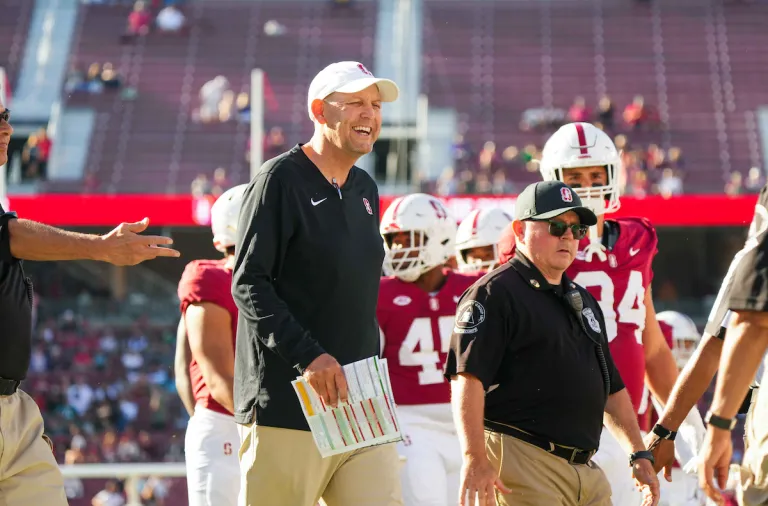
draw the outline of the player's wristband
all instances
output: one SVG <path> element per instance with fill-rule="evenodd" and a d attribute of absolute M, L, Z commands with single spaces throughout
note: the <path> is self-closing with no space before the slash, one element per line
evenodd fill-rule
<path fill-rule="evenodd" d="M 730 431 L 734 428 L 737 422 L 736 418 L 727 419 L 719 416 L 712 413 L 712 411 L 708 411 L 705 417 L 704 422 L 714 427 L 725 430 Z"/>
<path fill-rule="evenodd" d="M 667 429 L 658 423 L 653 427 L 652 432 L 661 439 L 665 439 L 667 440 L 674 441 L 678 432 Z"/>
<path fill-rule="evenodd" d="M 651 465 L 655 465 L 655 459 L 651 451 L 646 450 L 642 450 L 630 454 L 629 465 L 633 466 L 636 461 L 640 459 L 645 459 L 650 461 Z"/>

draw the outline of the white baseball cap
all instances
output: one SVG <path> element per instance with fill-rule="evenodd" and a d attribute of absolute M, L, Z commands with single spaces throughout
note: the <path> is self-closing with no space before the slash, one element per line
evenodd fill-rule
<path fill-rule="evenodd" d="M 314 119 L 312 112 L 312 102 L 316 99 L 323 100 L 334 92 L 353 93 L 361 91 L 375 84 L 378 88 L 383 102 L 392 102 L 398 99 L 399 93 L 398 86 L 390 79 L 377 78 L 361 63 L 353 61 L 346 61 L 330 64 L 317 74 L 310 84 L 308 95 L 308 110 L 310 118 Z"/>

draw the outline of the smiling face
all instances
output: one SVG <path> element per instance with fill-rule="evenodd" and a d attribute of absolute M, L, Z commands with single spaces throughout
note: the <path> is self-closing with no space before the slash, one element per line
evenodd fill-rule
<path fill-rule="evenodd" d="M 0 166 L 5 165 L 8 160 L 8 147 L 13 130 L 8 120 L 9 120 L 10 111 L 7 111 L 4 105 L 0 101 Z"/>
<path fill-rule="evenodd" d="M 373 85 L 357 93 L 334 93 L 330 95 L 323 101 L 317 100 L 313 103 L 313 112 L 323 131 L 323 135 L 335 146 L 343 151 L 361 156 L 371 152 L 381 130 L 381 112 L 382 100 L 377 86 Z"/>

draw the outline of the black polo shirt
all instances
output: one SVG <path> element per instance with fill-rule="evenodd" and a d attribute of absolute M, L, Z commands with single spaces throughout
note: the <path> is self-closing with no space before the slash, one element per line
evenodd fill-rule
<path fill-rule="evenodd" d="M 601 342 L 610 381 L 610 395 L 625 388 L 611 357 L 604 331 L 604 319 L 598 303 L 585 289 L 575 284 L 564 275 L 560 286 L 552 286 L 528 259 L 518 252 L 510 262 L 481 278 L 463 296 L 459 303 L 445 373 L 449 379 L 458 373 L 467 373 L 476 376 L 482 383 L 486 392 L 484 417 L 488 429 L 504 432 L 503 425 L 510 425 L 551 442 L 587 450 L 598 449 L 606 400 L 604 380 L 595 342 Z M 583 305 L 578 318 L 563 294 L 575 290 L 580 293 Z"/>
<path fill-rule="evenodd" d="M 0 378 L 22 381 L 26 375 L 30 360 L 31 354 L 32 320 L 32 287 L 31 282 L 24 274 L 21 260 L 15 259 L 11 254 L 8 221 L 15 218 L 15 213 L 6 213 L 0 205 L 0 331 L 2 351 L 0 355 Z"/>

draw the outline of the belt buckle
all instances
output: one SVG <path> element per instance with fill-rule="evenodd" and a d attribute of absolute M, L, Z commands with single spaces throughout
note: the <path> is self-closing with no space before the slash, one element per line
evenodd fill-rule
<path fill-rule="evenodd" d="M 573 464 L 576 457 L 579 452 L 579 449 L 577 448 L 573 448 L 572 451 L 571 456 L 569 460 L 569 464 Z"/>

